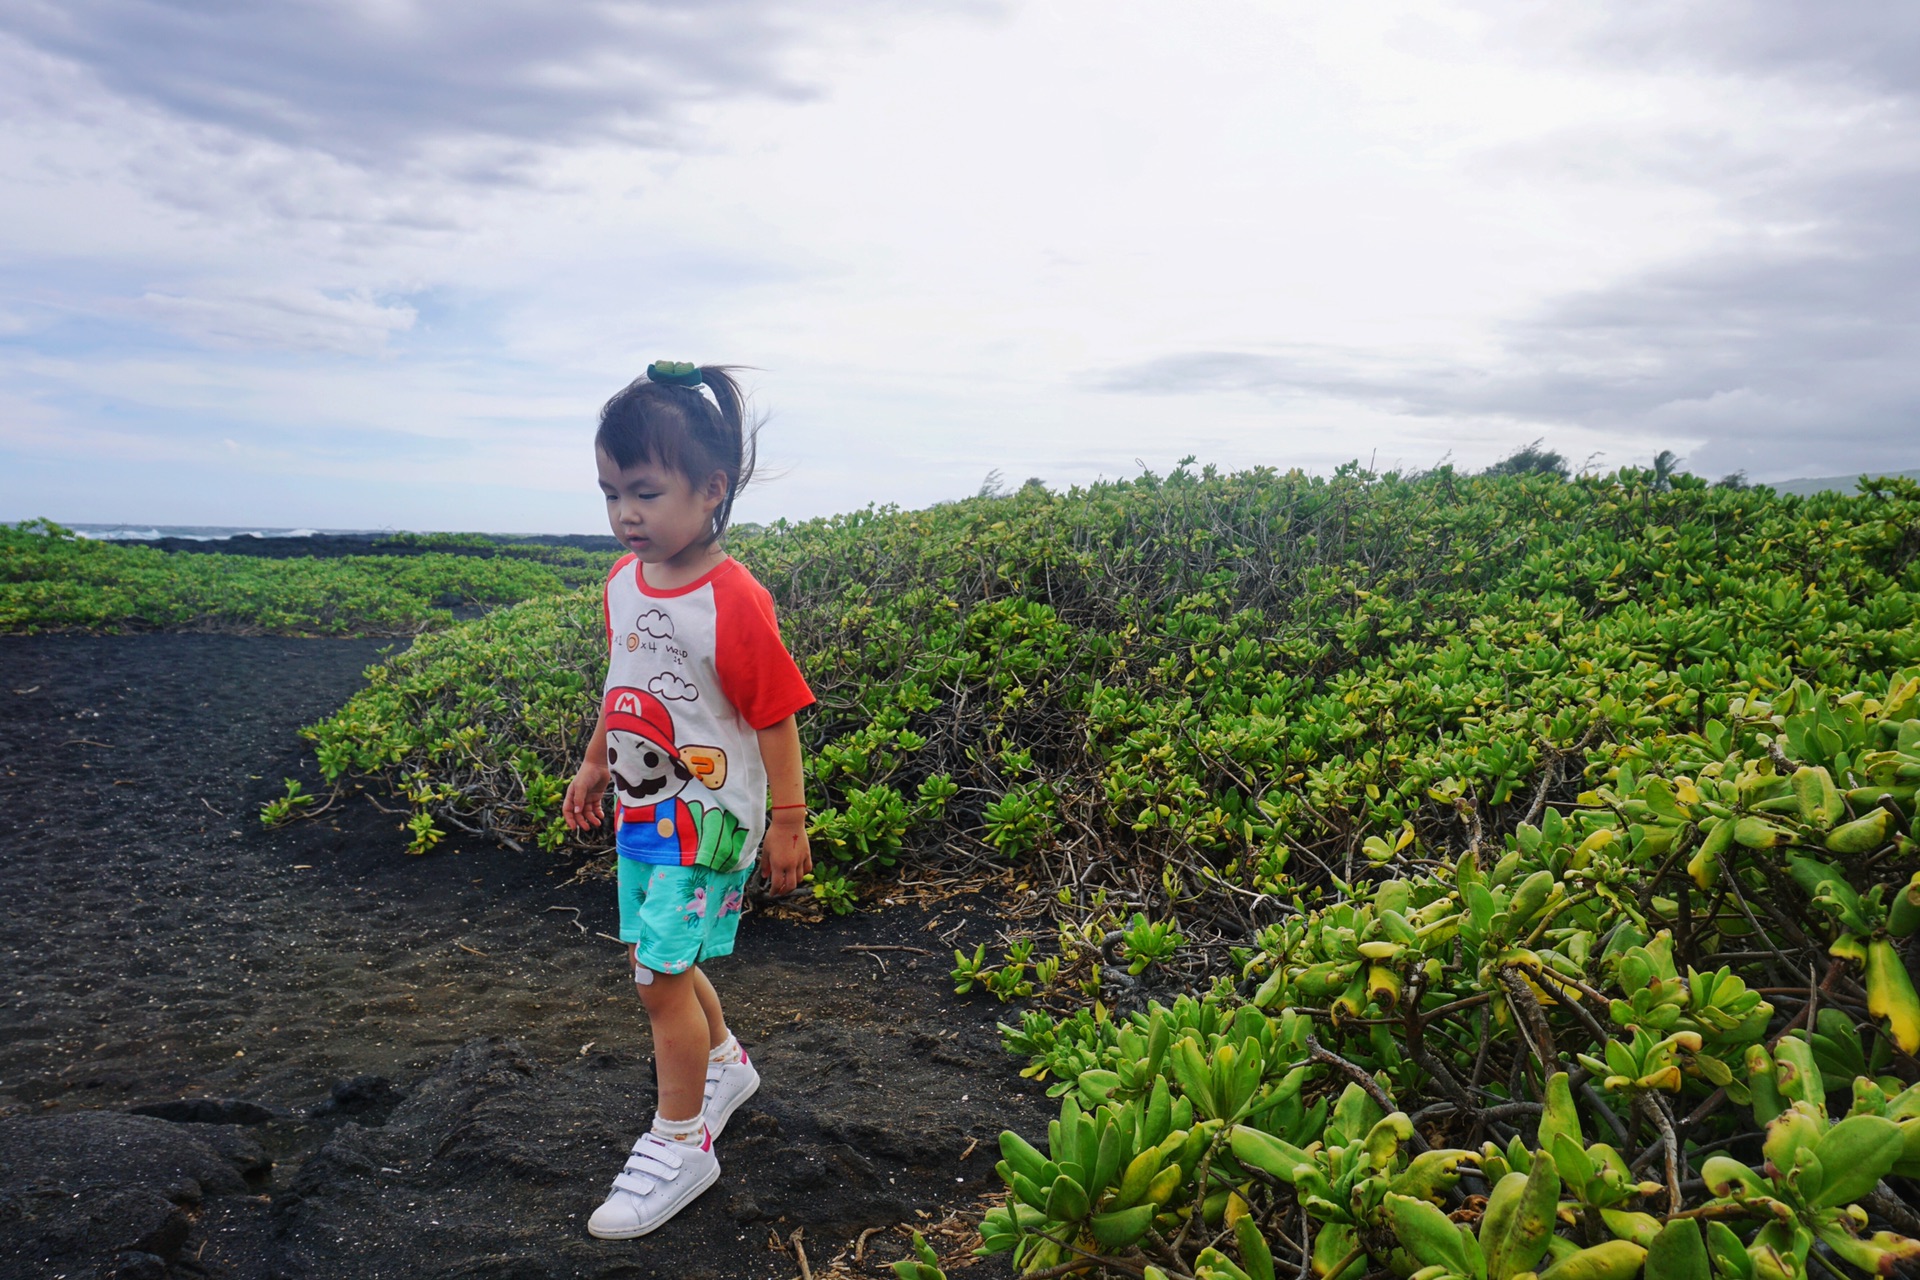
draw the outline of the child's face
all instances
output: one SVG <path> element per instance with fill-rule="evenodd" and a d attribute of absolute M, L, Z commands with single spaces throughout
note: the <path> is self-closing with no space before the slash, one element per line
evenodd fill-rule
<path fill-rule="evenodd" d="M 726 493 L 726 473 L 715 471 L 698 491 L 680 471 L 647 460 L 622 469 L 604 451 L 596 450 L 597 475 L 607 503 L 611 530 L 642 562 L 677 567 L 697 560 L 708 550 L 704 539 L 711 526 L 711 518 Z"/>

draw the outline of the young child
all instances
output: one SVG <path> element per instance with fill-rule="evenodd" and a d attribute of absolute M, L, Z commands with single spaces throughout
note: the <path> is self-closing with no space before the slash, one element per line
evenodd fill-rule
<path fill-rule="evenodd" d="M 720 1174 L 712 1143 L 737 1107 L 755 1092 L 761 1078 L 727 1027 L 718 995 L 698 964 L 732 952 L 745 888 L 759 855 L 774 894 L 790 893 L 811 869 L 796 712 L 814 699 L 780 637 L 770 595 L 719 546 L 737 494 L 752 475 L 755 449 L 739 389 L 726 368 L 658 363 L 604 406 L 596 439 L 598 473 L 614 535 L 631 549 L 614 567 L 604 588 L 609 664 L 600 714 L 582 764 L 564 796 L 564 820 L 574 829 L 599 826 L 607 787 L 614 787 L 620 938 L 629 945 L 634 981 L 652 1027 L 658 1087 L 657 1114 L 587 1226 L 595 1237 L 624 1240 L 651 1232 L 700 1195 Z"/>

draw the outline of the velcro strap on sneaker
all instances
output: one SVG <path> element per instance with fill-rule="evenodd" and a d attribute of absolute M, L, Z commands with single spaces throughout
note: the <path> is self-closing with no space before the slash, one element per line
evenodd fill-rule
<path fill-rule="evenodd" d="M 664 1180 L 670 1180 L 677 1176 L 683 1162 L 676 1155 L 649 1153 L 631 1156 L 624 1167 L 629 1171 L 636 1172 Z"/>
<path fill-rule="evenodd" d="M 645 1196 L 651 1193 L 658 1184 L 651 1178 L 640 1176 L 630 1170 L 617 1175 L 613 1181 L 613 1187 L 617 1190 L 623 1190 L 636 1195 Z"/>
<path fill-rule="evenodd" d="M 628 1171 L 641 1173 L 662 1180 L 671 1180 L 676 1177 L 684 1161 L 680 1153 L 669 1150 L 667 1142 L 658 1141 L 648 1144 L 644 1150 L 638 1149 L 630 1157 L 625 1166 Z"/>
<path fill-rule="evenodd" d="M 649 1158 L 663 1162 L 674 1168 L 678 1168 L 683 1158 L 676 1148 L 680 1145 L 672 1140 L 650 1133 L 636 1143 L 632 1150 L 632 1158 Z"/>

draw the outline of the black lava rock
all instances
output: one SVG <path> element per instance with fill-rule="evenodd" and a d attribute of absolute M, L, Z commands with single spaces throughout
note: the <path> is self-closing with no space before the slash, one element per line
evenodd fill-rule
<path fill-rule="evenodd" d="M 129 1251 L 116 1255 L 102 1275 L 105 1280 L 166 1280 L 168 1267 L 166 1259 L 154 1253 L 139 1251 Z"/>
<path fill-rule="evenodd" d="M 265 1124 L 277 1117 L 273 1111 L 257 1103 L 233 1099 L 194 1098 L 163 1102 L 130 1108 L 130 1114 L 148 1116 L 175 1123 L 255 1125 Z"/>
<path fill-rule="evenodd" d="M 161 1275 L 187 1244 L 192 1228 L 187 1210 L 212 1197 L 244 1194 L 270 1165 L 256 1144 L 230 1130 L 188 1128 L 150 1117 L 110 1112 L 82 1112 L 63 1115 L 18 1117 L 0 1121 L 0 1274 L 27 1274 L 7 1267 L 9 1263 L 30 1263 L 72 1273 L 131 1277 Z"/>
<path fill-rule="evenodd" d="M 734 1221 L 744 1225 L 758 1220 L 764 1216 L 762 1209 L 751 1193 L 746 1191 L 740 1191 L 729 1197 L 727 1204 L 727 1213 Z"/>
<path fill-rule="evenodd" d="M 338 1082 L 332 1087 L 329 1098 L 311 1110 L 313 1118 L 351 1118 L 363 1124 L 383 1124 L 407 1094 L 386 1077 L 377 1075 L 362 1075 Z"/>

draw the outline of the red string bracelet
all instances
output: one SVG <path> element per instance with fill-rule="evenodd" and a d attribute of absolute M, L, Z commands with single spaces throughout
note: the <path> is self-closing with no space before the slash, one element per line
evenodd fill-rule
<path fill-rule="evenodd" d="M 808 806 L 804 803 L 800 803 L 781 805 L 774 805 L 770 807 L 772 811 L 778 811 L 786 809 L 806 809 Z"/>

